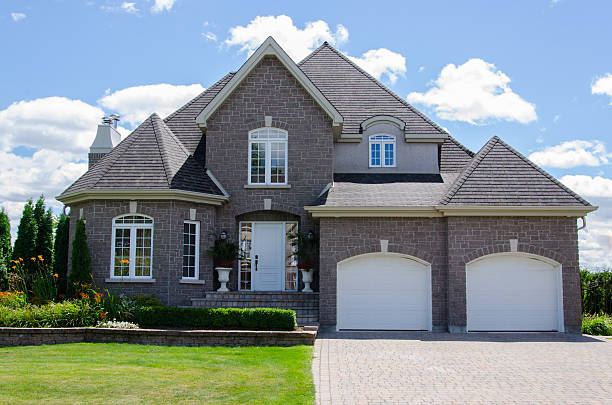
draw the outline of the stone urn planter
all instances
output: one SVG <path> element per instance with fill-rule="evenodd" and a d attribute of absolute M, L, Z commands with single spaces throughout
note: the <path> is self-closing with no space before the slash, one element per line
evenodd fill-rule
<path fill-rule="evenodd" d="M 216 291 L 221 292 L 226 292 L 230 290 L 227 287 L 227 282 L 229 282 L 229 277 L 232 270 L 232 267 L 217 267 L 215 268 L 218 274 L 218 279 L 221 285 L 219 289 Z"/>
<path fill-rule="evenodd" d="M 313 276 L 314 270 L 311 268 L 302 268 L 304 269 L 300 269 L 302 276 L 302 280 L 304 283 L 304 287 L 302 291 L 303 292 L 313 292 L 313 291 L 310 286 L 313 280 Z"/>

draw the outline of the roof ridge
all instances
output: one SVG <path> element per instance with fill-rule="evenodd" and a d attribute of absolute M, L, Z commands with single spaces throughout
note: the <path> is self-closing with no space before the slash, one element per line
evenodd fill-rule
<path fill-rule="evenodd" d="M 439 203 L 446 206 L 463 185 L 467 179 L 479 165 L 484 158 L 490 151 L 496 143 L 500 140 L 497 136 L 493 136 L 473 157 L 472 160 L 464 169 L 449 188 L 446 194 Z"/>
<path fill-rule="evenodd" d="M 591 204 L 580 196 L 564 185 L 559 181 L 551 175 L 530 160 L 515 149 L 496 136 L 495 136 L 500 144 L 501 144 L 518 157 L 527 163 L 533 168 L 543 175 L 555 184 L 571 195 L 586 206 L 591 206 Z"/>
<path fill-rule="evenodd" d="M 179 108 L 163 119 L 163 121 L 167 121 L 173 118 L 173 117 L 187 108 L 214 88 L 222 82 L 229 76 L 233 76 L 236 72 L 230 72 L 207 88 L 202 92 L 190 100 L 185 104 Z"/>
<path fill-rule="evenodd" d="M 169 187 L 171 186 L 173 176 L 172 173 L 172 169 L 167 155 L 169 152 L 170 146 L 166 144 L 163 131 L 168 128 L 163 122 L 157 113 L 153 113 L 150 117 L 152 124 L 153 133 L 156 140 L 157 145 L 163 165 L 164 169 L 164 173 Z M 185 154 L 185 149 L 179 147 Z M 186 157 L 190 156 L 187 152 Z M 159 125 L 163 123 L 163 127 Z M 172 136 L 169 137 L 172 139 Z"/>
<path fill-rule="evenodd" d="M 298 67 L 309 60 L 310 59 L 322 49 L 326 46 L 330 46 L 327 41 L 324 41 L 321 45 L 314 50 L 308 55 L 301 60 L 301 61 L 297 63 Z"/>
<path fill-rule="evenodd" d="M 442 128 L 405 100 L 400 97 L 391 90 L 352 61 L 345 55 L 335 48 L 327 43 L 325 43 L 311 54 L 308 58 L 321 49 L 326 46 L 335 53 L 357 70 L 365 76 L 372 81 L 398 101 L 407 107 L 413 112 L 440 131 L 440 132 L 448 135 L 448 132 L 442 129 Z"/>

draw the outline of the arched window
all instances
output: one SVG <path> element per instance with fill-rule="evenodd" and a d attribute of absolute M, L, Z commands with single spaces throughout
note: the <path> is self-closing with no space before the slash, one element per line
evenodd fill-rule
<path fill-rule="evenodd" d="M 395 167 L 395 136 L 380 134 L 369 136 L 370 167 Z"/>
<path fill-rule="evenodd" d="M 287 144 L 288 136 L 287 131 L 276 128 L 260 128 L 249 132 L 249 162 L 248 166 L 249 174 L 249 184 L 287 184 Z"/>
<path fill-rule="evenodd" d="M 152 278 L 152 256 L 153 234 L 153 218 L 138 214 L 129 214 L 113 218 L 112 233 L 111 278 Z"/>

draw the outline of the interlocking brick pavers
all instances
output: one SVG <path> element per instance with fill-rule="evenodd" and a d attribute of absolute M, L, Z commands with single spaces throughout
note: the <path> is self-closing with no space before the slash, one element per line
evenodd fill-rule
<path fill-rule="evenodd" d="M 612 341 L 584 336 L 548 333 L 530 334 L 463 334 L 390 332 L 382 333 L 365 332 L 337 333 L 323 331 L 316 340 L 313 369 L 318 404 L 492 404 L 612 404 Z"/>

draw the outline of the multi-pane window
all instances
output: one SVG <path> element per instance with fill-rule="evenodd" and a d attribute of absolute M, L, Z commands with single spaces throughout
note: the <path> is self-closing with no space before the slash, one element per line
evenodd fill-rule
<path fill-rule="evenodd" d="M 387 135 L 374 135 L 369 137 L 370 162 L 369 167 L 395 167 L 395 137 Z"/>
<path fill-rule="evenodd" d="M 283 130 L 275 128 L 261 128 L 249 132 L 249 184 L 287 184 L 287 132 Z"/>
<path fill-rule="evenodd" d="M 111 277 L 146 278 L 151 278 L 152 274 L 152 249 L 153 219 L 149 217 L 141 215 L 125 215 L 113 219 L 113 246 L 111 262 L 112 264 Z"/>
<path fill-rule="evenodd" d="M 184 221 L 183 238 L 183 256 L 182 277 L 185 279 L 199 279 L 199 273 L 198 269 L 199 265 L 199 222 L 193 221 Z"/>

